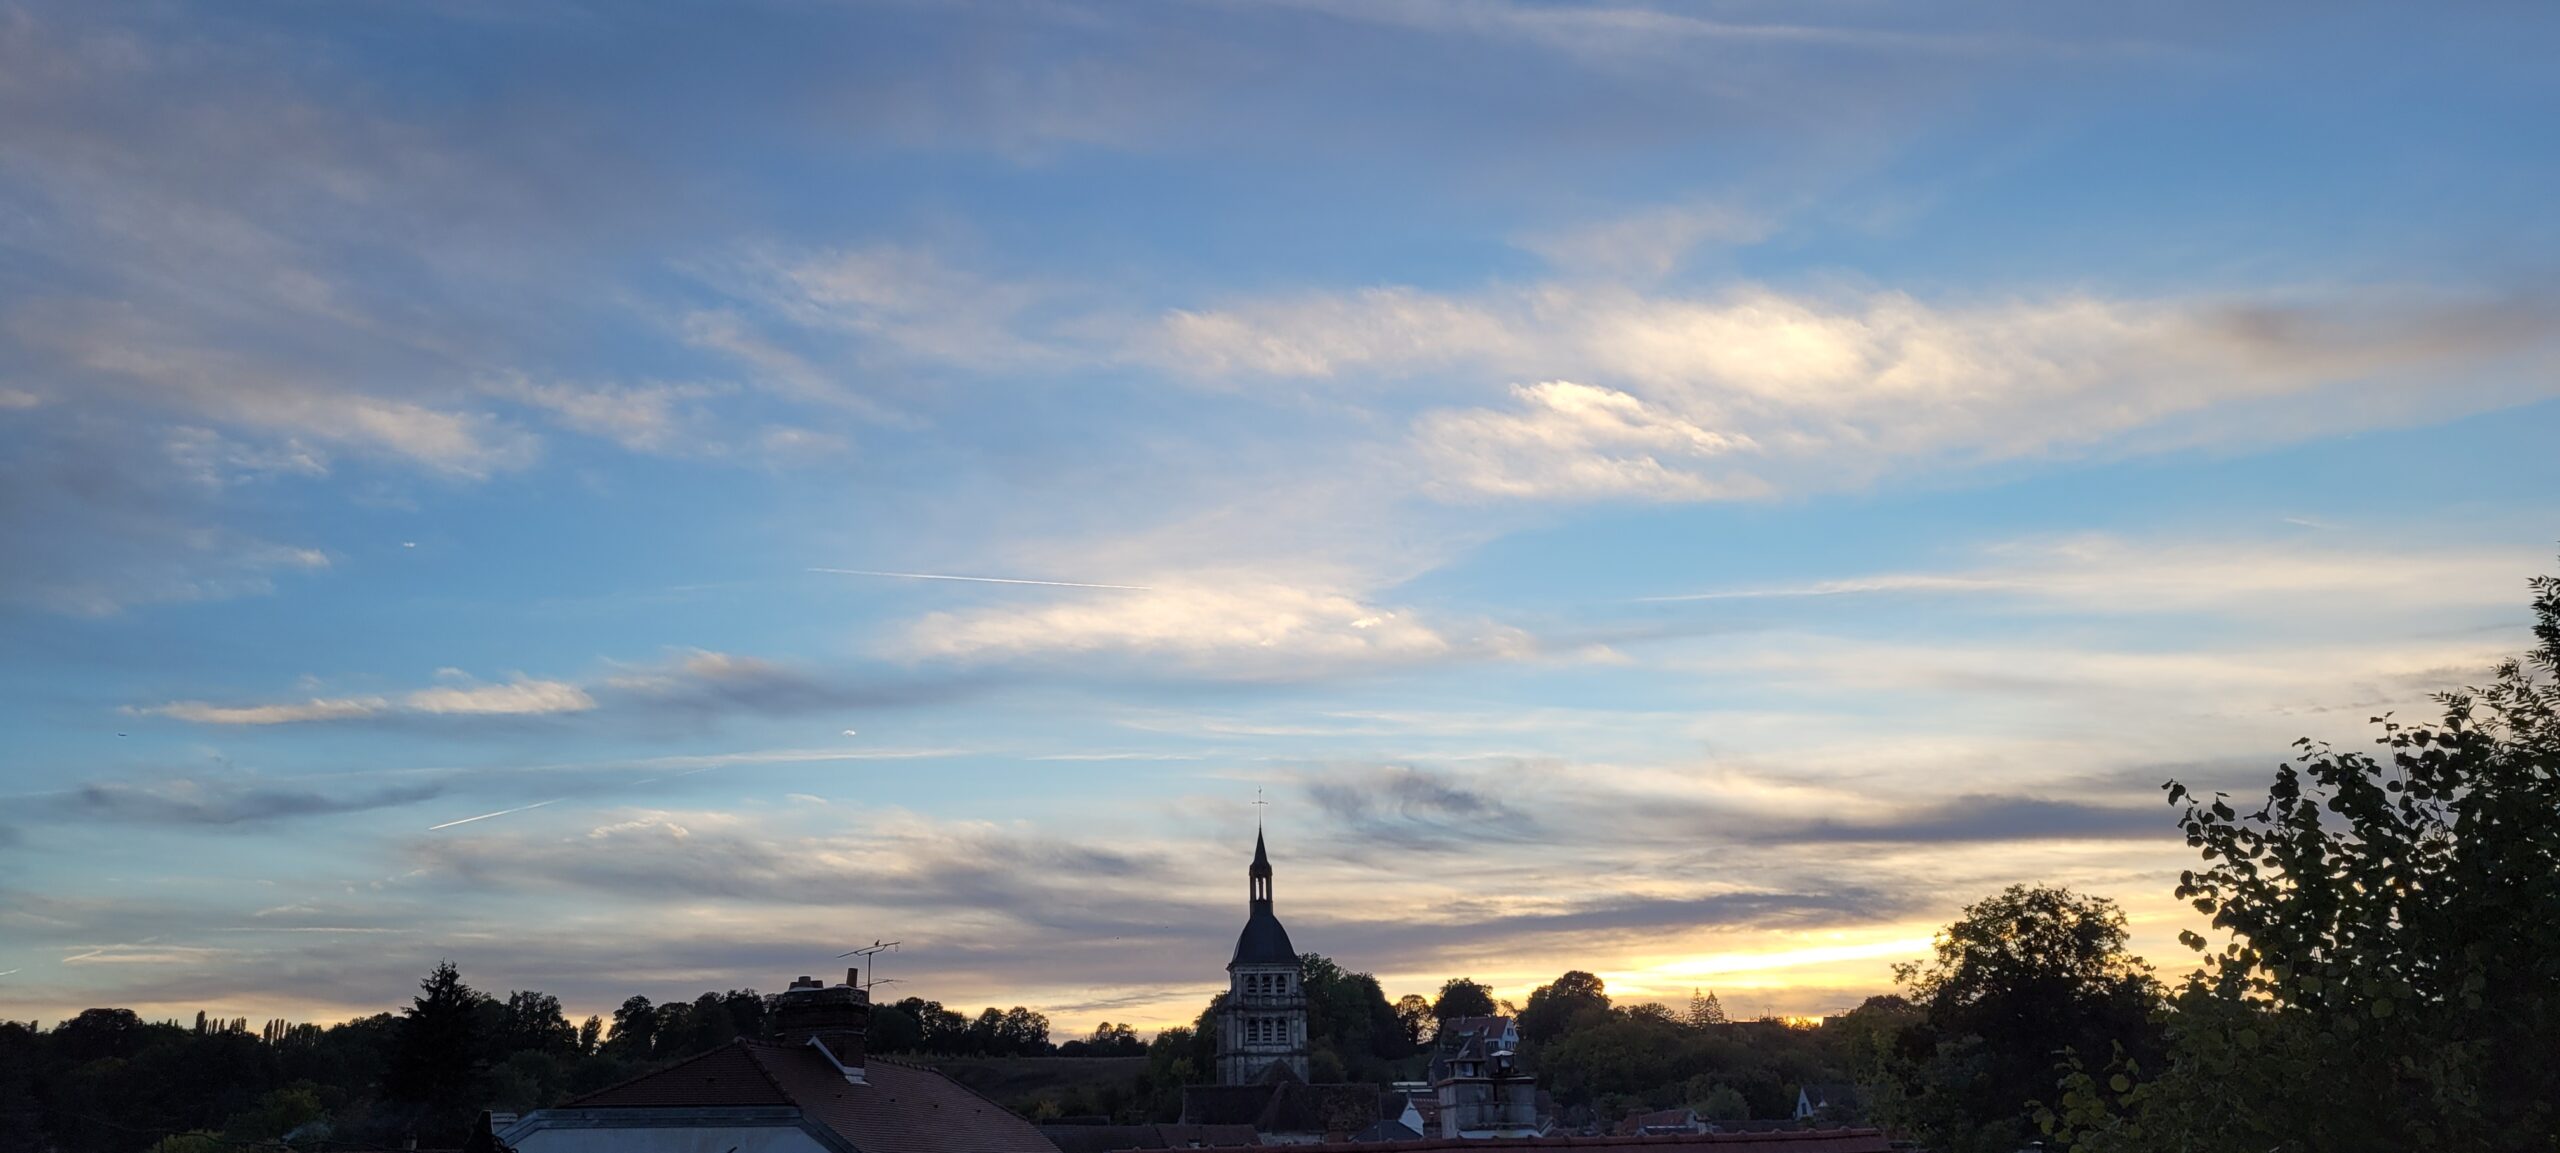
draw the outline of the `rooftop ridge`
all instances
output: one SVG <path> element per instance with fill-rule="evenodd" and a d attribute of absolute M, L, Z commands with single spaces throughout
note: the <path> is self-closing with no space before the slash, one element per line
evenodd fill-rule
<path fill-rule="evenodd" d="M 747 1049 L 753 1047 L 786 1048 L 791 1046 L 749 1038 L 738 1038 L 730 1042 L 682 1059 L 666 1066 L 640 1073 L 562 1102 L 558 1108 L 608 1108 L 612 1106 L 588 1106 L 585 1102 L 651 1079 L 672 1074 L 689 1066 L 712 1058 L 732 1049 Z M 754 1059 L 751 1054 L 747 1064 L 753 1067 L 766 1086 L 787 1101 L 796 1101 L 787 1090 L 777 1082 L 761 1060 Z"/>

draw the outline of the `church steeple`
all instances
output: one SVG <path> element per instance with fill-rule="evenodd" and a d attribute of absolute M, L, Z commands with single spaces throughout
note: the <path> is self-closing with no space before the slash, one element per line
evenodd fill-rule
<path fill-rule="evenodd" d="M 1249 870 L 1249 914 L 1228 966 L 1229 988 L 1219 1015 L 1218 1079 L 1225 1085 L 1252 1085 L 1272 1076 L 1304 1080 L 1311 1072 L 1301 960 L 1273 909 L 1273 870 L 1265 838 L 1258 822 L 1254 850 Z"/>
<path fill-rule="evenodd" d="M 1273 898 L 1272 887 L 1272 868 L 1267 853 L 1262 832 L 1257 828 L 1256 846 L 1253 860 L 1249 870 L 1249 911 L 1268 913 Z"/>

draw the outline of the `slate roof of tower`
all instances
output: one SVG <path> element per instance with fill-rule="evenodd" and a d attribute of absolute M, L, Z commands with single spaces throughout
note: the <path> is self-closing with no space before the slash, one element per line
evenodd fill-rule
<path fill-rule="evenodd" d="M 1229 967 L 1248 965 L 1296 964 L 1299 958 L 1284 927 L 1266 905 L 1257 904 L 1240 934 Z"/>
<path fill-rule="evenodd" d="M 1299 958 L 1285 929 L 1272 911 L 1270 901 L 1257 899 L 1251 902 L 1248 920 L 1240 934 L 1228 968 L 1248 965 L 1296 965 Z M 1252 872 L 1256 877 L 1267 877 L 1271 871 L 1262 835 L 1258 830 Z"/>

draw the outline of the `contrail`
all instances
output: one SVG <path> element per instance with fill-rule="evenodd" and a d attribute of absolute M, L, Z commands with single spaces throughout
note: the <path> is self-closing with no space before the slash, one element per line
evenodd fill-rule
<path fill-rule="evenodd" d="M 0 971 L 0 977 L 12 975 L 22 971 L 22 969 L 10 969 L 12 970 Z"/>
<path fill-rule="evenodd" d="M 427 831 L 435 831 L 483 820 L 543 807 L 555 803 L 566 798 L 555 798 L 519 807 L 487 813 L 430 826 Z"/>
<path fill-rule="evenodd" d="M 1149 586 L 958 575 L 847 569 L 843 568 L 813 567 L 806 571 L 834 574 L 913 579 L 1038 586 L 1082 588 L 1128 591 L 1156 591 Z"/>

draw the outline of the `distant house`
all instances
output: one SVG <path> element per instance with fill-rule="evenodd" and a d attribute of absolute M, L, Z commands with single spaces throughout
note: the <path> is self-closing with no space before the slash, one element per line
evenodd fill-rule
<path fill-rule="evenodd" d="M 1519 1069 L 1514 1060 L 1518 1034 L 1509 1017 L 1455 1018 L 1443 1023 L 1432 1063 L 1432 1089 L 1438 1104 L 1432 1137 L 1451 1139 L 1525 1138 L 1543 1134 L 1547 1127 L 1534 1077 Z"/>
<path fill-rule="evenodd" d="M 1854 1083 L 1814 1083 L 1801 1086 L 1793 1116 L 1798 1120 L 1865 1121 L 1865 1098 L 1862 1090 Z"/>
<path fill-rule="evenodd" d="M 1459 1052 L 1472 1046 L 1480 1052 L 1518 1052 L 1520 1037 L 1515 1020 L 1507 1016 L 1464 1016 L 1445 1019 L 1438 1023 L 1433 1046 L 1433 1057 L 1427 1078 L 1436 1083 L 1446 1075 L 1445 1063 Z"/>
<path fill-rule="evenodd" d="M 782 1041 L 740 1040 L 667 1068 L 521 1117 L 494 1117 L 494 1137 L 519 1153 L 1057 1153 L 1057 1148 L 1029 1122 L 929 1068 L 865 1056 L 864 1043 L 870 1007 L 867 994 L 851 986 L 827 986 L 804 976 L 777 999 L 775 1014 Z"/>
<path fill-rule="evenodd" d="M 1703 1133 L 1710 1131 L 1710 1126 L 1692 1109 L 1680 1108 L 1654 1111 L 1632 1111 L 1616 1126 L 1615 1133 L 1622 1136 L 1649 1136 L 1673 1134 Z"/>

